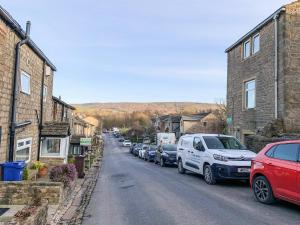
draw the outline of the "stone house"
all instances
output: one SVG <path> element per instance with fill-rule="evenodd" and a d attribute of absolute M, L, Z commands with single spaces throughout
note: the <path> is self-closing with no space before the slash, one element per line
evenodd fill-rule
<path fill-rule="evenodd" d="M 49 165 L 55 165 L 59 164 L 66 163 L 68 159 L 68 154 L 70 146 L 71 135 L 72 135 L 74 129 L 73 122 L 73 117 L 75 108 L 61 100 L 61 98 L 57 98 L 53 96 L 52 99 L 52 111 L 51 116 L 49 121 L 45 121 L 42 127 L 41 138 L 41 143 L 40 160 L 47 163 Z"/>
<path fill-rule="evenodd" d="M 167 129 L 166 123 L 169 116 L 170 115 L 164 115 L 162 116 L 157 116 L 155 119 L 154 126 L 157 132 L 166 132 L 166 127 Z"/>
<path fill-rule="evenodd" d="M 165 131 L 173 133 L 175 133 L 176 138 L 179 139 L 180 135 L 180 126 L 181 116 L 175 115 L 169 115 L 168 117 L 164 119 L 165 127 Z"/>
<path fill-rule="evenodd" d="M 12 17 L 7 11 L 0 6 L 0 161 L 24 160 L 28 162 L 32 162 L 38 159 L 38 154 L 40 134 L 42 122 L 51 119 L 53 76 L 56 69 L 52 63 L 35 43 L 30 39 L 30 23 L 27 24 L 26 33 L 21 27 Z"/>
<path fill-rule="evenodd" d="M 206 112 L 208 113 L 203 113 L 192 115 L 185 115 L 181 116 L 180 123 L 180 135 L 195 133 L 220 133 L 218 126 L 219 121 L 218 120 L 216 116 L 211 112 Z"/>
<path fill-rule="evenodd" d="M 228 63 L 227 74 L 227 89 L 228 121 L 230 133 L 235 135 L 244 142 L 245 138 L 249 135 L 261 133 L 271 124 L 280 124 L 282 132 L 289 133 L 296 133 L 300 132 L 300 78 L 300 2 L 299 0 L 287 5 L 284 5 L 242 37 L 226 50 Z"/>

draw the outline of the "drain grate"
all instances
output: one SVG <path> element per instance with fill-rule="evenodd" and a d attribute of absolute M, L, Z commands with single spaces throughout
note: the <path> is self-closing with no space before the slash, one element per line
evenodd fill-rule
<path fill-rule="evenodd" d="M 10 209 L 8 208 L 0 208 L 0 216 L 1 216 Z"/>

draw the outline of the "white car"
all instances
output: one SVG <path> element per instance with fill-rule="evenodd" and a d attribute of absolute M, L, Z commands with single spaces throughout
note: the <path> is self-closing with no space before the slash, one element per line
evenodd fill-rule
<path fill-rule="evenodd" d="M 123 147 L 131 147 L 131 143 L 132 144 L 130 140 L 124 140 L 122 144 L 123 144 Z"/>
<path fill-rule="evenodd" d="M 183 174 L 187 170 L 203 175 L 207 184 L 214 184 L 219 180 L 232 179 L 245 180 L 249 179 L 251 164 L 251 160 L 257 155 L 253 152 L 245 148 L 235 137 L 231 136 L 212 134 L 195 134 L 191 135 L 184 135 L 179 139 L 177 147 L 177 154 L 178 172 Z"/>
<path fill-rule="evenodd" d="M 139 150 L 139 158 L 140 158 L 144 159 L 145 157 L 146 150 L 150 149 L 149 148 L 149 145 L 144 145 L 146 144 L 143 145 L 141 150 Z"/>

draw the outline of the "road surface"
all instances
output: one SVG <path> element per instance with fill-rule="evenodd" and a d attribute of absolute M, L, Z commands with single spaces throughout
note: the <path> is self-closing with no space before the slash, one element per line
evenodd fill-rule
<path fill-rule="evenodd" d="M 189 173 L 183 175 L 178 173 L 176 167 L 170 167 L 162 168 L 158 165 L 141 160 L 128 153 L 128 148 L 121 147 L 117 140 L 111 136 L 107 135 L 104 155 L 102 167 L 98 181 L 89 204 L 85 213 L 83 224 L 86 225 L 178 225 L 208 225 L 212 224 L 237 225 L 245 225 L 249 224 L 254 225 L 266 224 L 277 225 L 285 224 L 287 225 L 300 224 L 300 207 L 284 202 L 280 202 L 273 205 L 264 205 L 257 202 L 254 198 L 248 184 L 241 182 L 227 182 L 212 186 L 206 184 L 203 180 L 201 176 Z"/>

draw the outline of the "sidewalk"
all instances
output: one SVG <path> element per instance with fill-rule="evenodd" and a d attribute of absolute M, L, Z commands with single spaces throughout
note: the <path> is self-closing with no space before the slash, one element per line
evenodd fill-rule
<path fill-rule="evenodd" d="M 100 170 L 101 164 L 101 159 L 96 162 L 86 174 L 85 179 L 78 179 L 76 183 L 75 187 L 71 194 L 62 206 L 49 206 L 47 225 L 58 225 L 56 224 L 63 225 L 67 224 L 76 225 L 81 225 L 84 213 L 84 212 L 89 202 L 92 193 L 97 181 Z"/>

